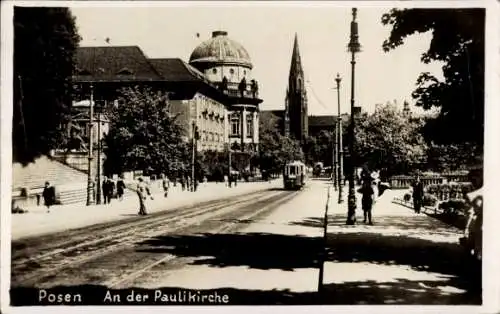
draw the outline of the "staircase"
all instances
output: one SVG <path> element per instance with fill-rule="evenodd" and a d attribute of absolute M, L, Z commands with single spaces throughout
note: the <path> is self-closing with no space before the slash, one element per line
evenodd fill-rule
<path fill-rule="evenodd" d="M 44 204 L 41 195 L 45 182 L 48 181 L 55 187 L 57 198 L 61 204 L 69 204 L 82 202 L 86 202 L 87 190 L 87 174 L 81 171 L 77 170 L 49 157 L 43 156 L 24 167 L 19 163 L 14 163 L 12 169 L 12 197 L 19 206 L 33 206 L 38 204 L 37 195 L 40 195 L 40 205 Z"/>

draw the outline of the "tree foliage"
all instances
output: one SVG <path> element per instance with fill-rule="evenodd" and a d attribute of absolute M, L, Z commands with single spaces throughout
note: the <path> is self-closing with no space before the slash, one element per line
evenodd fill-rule
<path fill-rule="evenodd" d="M 309 136 L 306 140 L 304 147 L 307 156 L 307 160 L 308 164 L 312 164 L 316 162 L 322 162 L 326 166 L 331 166 L 333 159 L 332 160 L 333 148 L 332 146 L 333 142 L 333 131 L 322 130 L 315 136 Z"/>
<path fill-rule="evenodd" d="M 405 173 L 413 169 L 423 167 L 426 161 L 426 152 L 427 146 L 420 132 L 423 122 L 419 119 L 411 119 L 405 116 L 397 106 L 388 102 L 387 104 L 378 107 L 373 114 L 367 114 L 359 118 L 355 126 L 355 134 L 356 138 L 355 153 L 358 159 L 357 165 L 365 165 L 371 169 L 383 169 L 389 174 L 398 174 Z"/>
<path fill-rule="evenodd" d="M 431 170 L 439 172 L 444 172 L 467 169 L 483 164 L 483 147 L 473 143 L 445 144 L 447 145 L 431 143 L 427 151 L 427 167 Z"/>
<path fill-rule="evenodd" d="M 279 123 L 279 119 L 271 113 L 261 113 L 259 120 L 259 154 L 258 158 L 261 170 L 273 172 L 279 172 L 285 162 L 293 160 L 304 160 L 304 154 L 300 146 L 299 142 L 291 138 L 283 136 L 280 132 L 278 127 Z"/>
<path fill-rule="evenodd" d="M 183 129 L 173 114 L 168 111 L 168 98 L 155 92 L 148 88 L 135 87 L 122 89 L 119 102 L 124 104 L 112 109 L 109 114 L 110 118 L 110 131 L 105 138 L 106 146 L 105 152 L 107 157 L 106 164 L 107 171 L 113 173 L 120 173 L 124 171 L 143 170 L 152 173 L 161 173 L 165 172 L 169 174 L 180 171 L 188 171 L 191 160 L 189 145 L 182 141 Z"/>
<path fill-rule="evenodd" d="M 434 76 L 427 72 L 421 73 L 416 82 L 417 87 L 412 95 L 417 105 L 427 109 L 434 107 L 440 108 L 440 113 L 437 117 L 426 124 L 425 133 L 427 138 L 439 143 L 453 143 L 470 142 L 482 145 L 484 138 L 484 64 L 485 9 L 469 8 L 471 9 L 394 9 L 382 16 L 382 24 L 391 26 L 391 32 L 388 39 L 383 42 L 383 49 L 387 52 L 403 45 L 406 38 L 416 33 L 432 32 L 432 38 L 429 48 L 421 57 L 422 62 L 427 63 L 438 61 L 445 63 L 442 68 L 445 81 L 440 81 Z"/>
<path fill-rule="evenodd" d="M 75 20 L 68 8 L 40 8 L 14 7 L 14 78 L 13 127 L 13 160 L 19 162 L 26 163 L 31 161 L 39 155 L 46 154 L 65 140 L 65 125 L 70 118 L 69 111 L 71 103 L 71 78 L 74 68 L 74 53 L 80 40 L 75 24 Z"/>

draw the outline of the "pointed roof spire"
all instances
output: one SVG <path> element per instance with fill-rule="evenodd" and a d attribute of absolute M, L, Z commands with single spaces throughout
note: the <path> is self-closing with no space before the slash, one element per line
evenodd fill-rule
<path fill-rule="evenodd" d="M 290 72 L 290 76 L 291 76 L 298 73 L 302 74 L 303 72 L 299 50 L 298 37 L 297 33 L 295 33 L 294 44 L 291 62 Z"/>

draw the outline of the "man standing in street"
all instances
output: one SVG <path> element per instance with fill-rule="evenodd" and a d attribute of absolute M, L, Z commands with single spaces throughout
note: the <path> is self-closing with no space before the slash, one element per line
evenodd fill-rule
<path fill-rule="evenodd" d="M 417 174 L 415 182 L 413 184 L 413 191 L 412 195 L 413 199 L 415 213 L 419 214 L 422 206 L 424 193 L 423 189 L 423 185 L 420 179 L 420 178 L 419 174 Z"/>
<path fill-rule="evenodd" d="M 125 184 L 122 175 L 121 174 L 117 182 L 117 196 L 120 201 L 124 200 L 123 199 L 124 192 L 125 188 Z"/>
<path fill-rule="evenodd" d="M 45 206 L 47 206 L 47 212 L 50 212 L 50 206 L 54 205 L 55 203 L 55 188 L 47 181 L 45 184 L 44 191 L 43 189 L 42 195 L 44 199 Z"/>
<path fill-rule="evenodd" d="M 146 204 L 147 197 L 150 196 L 152 200 L 153 198 L 150 192 L 149 188 L 145 182 L 144 181 L 142 177 L 139 177 L 136 192 L 139 199 L 139 215 L 147 215 Z"/>
<path fill-rule="evenodd" d="M 164 196 L 165 198 L 169 196 L 168 195 L 170 185 L 170 181 L 168 177 L 166 175 L 162 174 L 162 184 L 164 192 Z"/>

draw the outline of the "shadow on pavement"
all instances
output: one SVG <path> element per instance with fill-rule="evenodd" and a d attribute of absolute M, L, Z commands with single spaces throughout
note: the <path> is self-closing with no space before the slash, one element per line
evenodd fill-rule
<path fill-rule="evenodd" d="M 322 292 L 295 292 L 288 290 L 253 290 L 229 288 L 223 288 L 210 291 L 229 295 L 229 304 L 239 305 L 314 304 L 481 304 L 481 274 L 480 267 L 465 259 L 458 245 L 414 238 L 409 236 L 394 236 L 373 232 L 357 232 L 355 227 L 351 233 L 333 233 L 328 236 L 326 254 L 327 265 L 335 267 L 346 264 L 350 267 L 341 269 L 342 273 L 336 273 L 325 266 L 326 273 Z M 136 251 L 143 252 L 165 254 L 172 254 L 178 257 L 197 258 L 189 263 L 193 265 L 207 265 L 213 267 L 246 266 L 250 268 L 263 270 L 274 269 L 293 271 L 299 268 L 320 268 L 324 243 L 322 237 L 307 237 L 296 235 L 284 235 L 264 233 L 232 234 L 205 234 L 195 235 L 169 236 L 158 236 L 137 244 Z M 341 280 L 362 271 L 363 268 L 354 263 L 361 263 L 379 266 L 406 266 L 412 269 L 414 274 L 433 273 L 435 280 L 403 278 L 390 269 L 387 276 L 374 280 L 369 276 L 354 276 L 354 280 Z M 103 301 L 108 287 L 96 285 L 57 287 L 50 289 L 50 293 L 79 293 L 83 295 L 84 304 L 93 305 L 105 305 Z M 11 288 L 12 305 L 43 305 L 38 300 L 38 288 Z M 158 300 L 154 302 L 154 291 L 131 287 L 137 293 L 147 293 L 151 298 L 144 302 L 125 302 L 129 289 L 110 291 L 121 294 L 122 305 L 138 304 L 145 305 L 187 304 L 176 302 L 165 303 Z M 179 287 L 161 287 L 163 293 L 178 294 L 179 291 L 190 291 Z M 333 278 L 335 282 L 327 281 Z M 196 292 L 205 290 L 190 290 Z"/>
<path fill-rule="evenodd" d="M 152 253 L 171 254 L 181 257 L 204 257 L 192 262 L 193 265 L 209 265 L 215 267 L 244 266 L 257 269 L 279 269 L 287 271 L 292 271 L 297 268 L 319 268 L 319 255 L 323 246 L 322 238 L 316 237 L 293 236 L 264 233 L 226 234 L 205 234 L 196 235 L 174 236 L 158 236 L 145 241 L 138 244 L 137 251 Z"/>
<path fill-rule="evenodd" d="M 411 270 L 413 274 L 431 274 L 438 279 L 427 281 L 420 279 L 397 278 L 393 278 L 392 267 L 388 273 L 387 282 L 379 282 L 367 280 L 332 283 L 325 281 L 324 291 L 321 296 L 270 291 L 267 296 L 274 300 L 284 298 L 295 304 L 313 302 L 321 304 L 381 304 L 386 303 L 409 304 L 481 304 L 481 266 L 466 257 L 460 246 L 454 243 L 439 243 L 406 235 L 390 235 L 373 232 L 355 232 L 355 228 L 350 229 L 354 232 L 344 233 L 330 233 L 327 238 L 326 261 L 333 262 L 333 267 L 339 263 L 360 263 L 383 266 L 405 266 Z M 137 250 L 142 252 L 166 254 L 172 254 L 179 257 L 197 257 L 190 265 L 206 265 L 214 267 L 246 266 L 250 268 L 265 270 L 274 269 L 290 271 L 300 268 L 319 268 L 321 262 L 323 239 L 293 235 L 282 235 L 263 233 L 250 233 L 248 234 L 206 234 L 183 236 L 161 236 L 150 239 L 139 244 Z M 263 294 L 257 298 L 265 298 L 265 292 L 246 291 L 250 296 Z M 353 264 L 348 271 L 356 272 L 359 268 Z"/>
<path fill-rule="evenodd" d="M 376 217 L 378 216 L 374 212 L 373 217 L 374 227 L 390 227 L 405 230 L 416 230 L 427 233 L 430 232 L 437 234 L 441 234 L 459 233 L 460 231 L 438 220 L 435 220 L 423 215 L 407 216 L 396 216 L 398 215 Z M 323 217 L 308 217 L 301 221 L 290 222 L 290 225 L 292 225 L 319 228 L 323 228 L 324 221 Z M 335 226 L 344 227 L 346 222 L 346 215 L 334 214 L 332 215 L 328 215 L 328 226 Z M 357 221 L 357 226 L 366 226 L 358 216 Z M 352 228 L 351 226 L 347 227 L 345 228 Z"/>
<path fill-rule="evenodd" d="M 465 229 L 467 221 L 467 217 L 463 215 L 455 215 L 443 213 L 434 213 L 434 210 L 430 209 L 426 209 L 424 208 L 422 212 L 428 216 L 432 218 L 440 221 L 450 226 L 463 230 Z M 393 202 L 393 204 L 400 206 L 405 207 L 412 211 L 413 211 L 413 207 L 411 205 L 405 204 L 398 202 Z"/>

